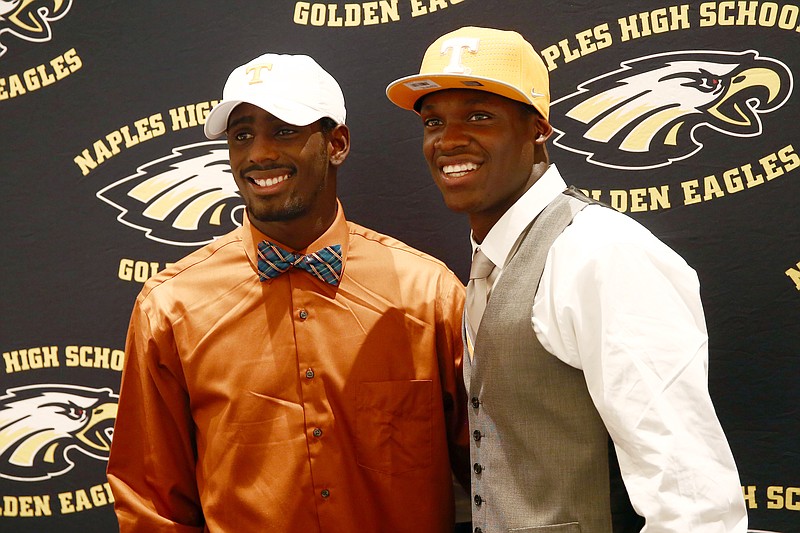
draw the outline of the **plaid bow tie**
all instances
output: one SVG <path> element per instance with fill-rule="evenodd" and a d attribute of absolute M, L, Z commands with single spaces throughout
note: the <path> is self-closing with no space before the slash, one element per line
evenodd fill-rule
<path fill-rule="evenodd" d="M 322 281 L 337 287 L 341 278 L 342 266 L 341 245 L 338 244 L 326 247 L 314 253 L 306 254 L 298 254 L 287 251 L 267 241 L 262 241 L 258 246 L 258 268 L 260 275 L 260 281 L 274 278 L 294 267 L 305 270 Z"/>

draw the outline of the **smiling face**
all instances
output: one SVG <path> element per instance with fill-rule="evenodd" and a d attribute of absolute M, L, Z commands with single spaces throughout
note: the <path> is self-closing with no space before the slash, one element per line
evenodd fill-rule
<path fill-rule="evenodd" d="M 432 175 L 444 198 L 446 204 L 452 210 L 469 214 L 474 237 L 480 241 L 497 221 L 524 193 L 546 169 L 547 159 L 544 143 L 553 130 L 546 120 L 520 103 L 492 93 L 467 89 L 440 90 L 424 97 L 419 111 L 424 124 L 423 151 Z"/>
<path fill-rule="evenodd" d="M 336 169 L 345 159 L 349 146 L 349 134 L 345 125 L 338 125 L 330 131 L 324 131 L 320 120 L 305 127 L 290 125 L 257 106 L 245 103 L 237 106 L 229 115 L 227 135 L 231 169 L 246 206 L 250 221 L 262 232 L 296 249 L 301 249 L 321 235 L 334 220 L 336 213 Z"/>

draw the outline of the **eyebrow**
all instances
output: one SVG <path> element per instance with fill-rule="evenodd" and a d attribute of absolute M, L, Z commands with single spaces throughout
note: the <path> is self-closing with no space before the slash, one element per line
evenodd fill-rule
<path fill-rule="evenodd" d="M 238 124 L 247 123 L 251 124 L 255 122 L 254 116 L 247 115 L 243 115 L 239 117 L 228 123 L 226 131 L 238 125 Z"/>
<path fill-rule="evenodd" d="M 463 103 L 466 105 L 473 105 L 486 104 L 491 102 L 491 98 L 480 94 L 472 97 L 468 99 Z M 427 104 L 423 104 L 420 108 L 420 112 L 434 107 L 431 103 Z M 480 92 L 479 90 L 475 92 Z"/>

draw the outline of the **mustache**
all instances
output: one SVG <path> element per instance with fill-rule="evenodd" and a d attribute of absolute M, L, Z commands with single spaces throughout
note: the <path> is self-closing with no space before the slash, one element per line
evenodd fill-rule
<path fill-rule="evenodd" d="M 251 172 L 256 171 L 286 170 L 292 173 L 296 173 L 296 169 L 294 165 L 282 164 L 276 163 L 274 164 L 264 165 L 254 164 L 244 168 L 240 172 L 241 175 L 244 176 Z"/>

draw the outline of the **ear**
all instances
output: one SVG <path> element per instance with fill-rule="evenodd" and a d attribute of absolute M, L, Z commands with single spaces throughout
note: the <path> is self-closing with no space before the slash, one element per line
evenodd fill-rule
<path fill-rule="evenodd" d="M 537 113 L 536 113 L 534 117 L 535 126 L 537 133 L 534 142 L 537 144 L 544 144 L 553 133 L 553 129 L 549 121 Z"/>
<path fill-rule="evenodd" d="M 350 146 L 350 139 L 349 128 L 343 124 L 339 124 L 328 134 L 329 151 L 330 149 L 329 160 L 332 165 L 337 167 L 344 162 L 349 152 Z"/>

